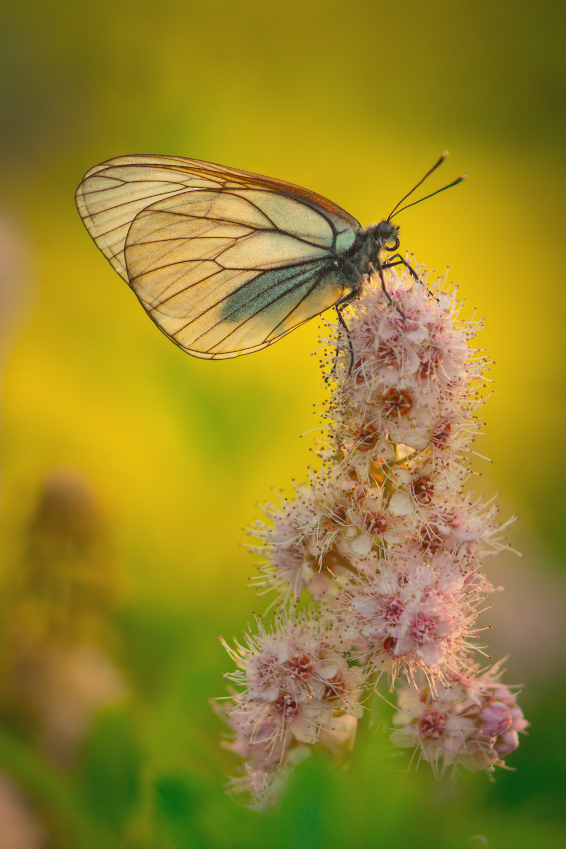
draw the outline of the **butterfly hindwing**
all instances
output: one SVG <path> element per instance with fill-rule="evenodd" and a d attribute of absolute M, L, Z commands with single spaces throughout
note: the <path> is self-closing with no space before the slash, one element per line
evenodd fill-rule
<path fill-rule="evenodd" d="M 282 195 L 274 195 L 266 191 L 234 188 L 215 192 L 200 190 L 169 198 L 155 203 L 136 217 L 128 235 L 125 254 L 130 284 L 155 322 L 181 347 L 201 357 L 224 358 L 264 347 L 336 302 L 343 295 L 343 284 L 330 271 L 337 237 L 346 243 L 345 233 L 335 234 L 326 217 L 308 206 L 302 216 L 302 203 Z M 275 221 L 280 221 L 282 230 L 275 226 Z"/>

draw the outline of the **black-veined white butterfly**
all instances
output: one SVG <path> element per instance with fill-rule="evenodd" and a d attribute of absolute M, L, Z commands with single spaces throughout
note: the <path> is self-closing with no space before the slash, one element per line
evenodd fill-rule
<path fill-rule="evenodd" d="M 372 271 L 379 271 L 384 289 L 383 269 L 406 262 L 397 251 L 399 247 L 399 227 L 390 221 L 401 204 L 444 160 L 445 154 L 395 208 L 388 218 L 366 228 L 335 203 L 311 191 L 288 182 L 206 162 L 181 157 L 140 155 L 116 157 L 90 169 L 76 191 L 77 208 L 90 235 L 118 274 L 130 285 L 150 317 L 173 342 L 193 356 L 209 359 L 231 358 L 267 347 L 324 310 L 358 298 L 364 278 Z"/>

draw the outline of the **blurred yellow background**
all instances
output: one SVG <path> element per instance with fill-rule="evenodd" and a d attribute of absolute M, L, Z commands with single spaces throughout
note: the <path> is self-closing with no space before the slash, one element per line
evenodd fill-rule
<path fill-rule="evenodd" d="M 36 695 L 23 721 L 23 689 L 10 678 L 19 638 L 5 639 L 8 684 L 0 692 L 0 770 L 16 781 L 35 813 L 12 844 L 0 835 L 0 849 L 47 847 L 156 847 L 323 846 L 460 847 L 485 836 L 493 847 L 563 846 L 560 799 L 566 770 L 557 753 L 563 744 L 564 638 L 565 463 L 560 436 L 564 423 L 564 223 L 566 112 L 565 6 L 557 0 L 468 0 L 321 2 L 110 2 L 24 1 L 5 9 L 1 35 L 0 358 L 0 524 L 3 634 L 13 634 L 28 622 L 55 645 L 96 646 L 106 660 L 81 662 L 117 706 L 96 719 L 96 692 L 72 763 L 53 764 Z M 317 320 L 261 353 L 231 361 L 207 362 L 186 356 L 154 328 L 132 294 L 91 242 L 74 207 L 74 192 L 86 169 L 106 159 L 128 153 L 173 154 L 212 161 L 292 181 L 332 199 L 365 224 L 384 217 L 447 147 L 452 153 L 430 190 L 467 171 L 469 181 L 400 215 L 403 248 L 457 282 L 469 313 L 475 306 L 488 322 L 480 340 L 494 360 L 494 392 L 485 409 L 486 429 L 476 450 L 494 459 L 494 466 L 478 462 L 484 493 L 501 491 L 502 515 L 521 514 L 510 540 L 527 558 L 489 562 L 491 580 L 506 584 L 506 596 L 495 596 L 493 652 L 511 653 L 508 680 L 527 684 L 522 702 L 533 726 L 512 764 L 519 769 L 490 786 L 479 776 L 435 785 L 429 772 L 412 773 L 384 747 L 352 779 L 330 777 L 323 765 L 308 765 L 278 819 L 253 816 L 222 795 L 223 772 L 236 766 L 217 746 L 221 725 L 210 715 L 207 699 L 224 691 L 221 673 L 230 667 L 216 636 L 239 631 L 262 604 L 245 585 L 255 560 L 240 544 L 272 487 L 289 489 L 292 477 L 303 479 L 312 456 L 313 405 L 325 394 L 316 357 Z M 54 624 L 31 561 L 49 570 L 42 578 L 72 626 Z M 76 583 L 93 588 L 100 567 L 106 591 L 73 604 Z M 63 548 L 69 556 L 65 581 L 53 578 Z M 45 555 L 41 534 L 52 534 L 54 555 Z M 8 797 L 25 803 L 11 783 Z"/>

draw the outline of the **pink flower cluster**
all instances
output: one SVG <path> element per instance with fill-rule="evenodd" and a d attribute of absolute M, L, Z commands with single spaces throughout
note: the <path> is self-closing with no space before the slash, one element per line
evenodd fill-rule
<path fill-rule="evenodd" d="M 225 676 L 242 689 L 217 709 L 235 733 L 232 741 L 225 746 L 245 760 L 245 776 L 232 782 L 232 789 L 248 789 L 257 807 L 269 806 L 281 784 L 281 778 L 289 775 L 294 765 L 310 753 L 304 745 L 320 743 L 333 751 L 338 743 L 353 742 L 357 719 L 364 713 L 360 701 L 366 678 L 363 668 L 346 662 L 351 644 L 344 638 L 343 629 L 337 621 L 318 619 L 292 610 L 280 610 L 274 622 L 266 629 L 261 621 L 257 619 L 257 634 L 246 633 L 244 646 L 235 640 L 233 648 L 222 642 L 238 668 Z"/>
<path fill-rule="evenodd" d="M 263 560 L 256 584 L 263 593 L 274 591 L 278 611 L 273 624 L 229 651 L 238 670 L 226 676 L 239 688 L 223 705 L 222 713 L 235 734 L 230 748 L 245 759 L 244 772 L 232 787 L 249 790 L 257 807 L 273 803 L 283 775 L 288 775 L 308 747 L 325 745 L 337 751 L 351 746 L 365 695 L 375 690 L 383 673 L 392 691 L 400 674 L 403 678 L 392 741 L 397 746 L 414 746 L 437 772 L 449 764 L 492 769 L 519 744 L 517 734 L 527 726 L 513 693 L 500 682 L 497 667 L 481 674 L 471 658 L 478 645 L 477 618 L 486 597 L 494 589 L 481 573 L 483 557 L 503 549 L 496 505 L 463 493 L 470 474 L 471 444 L 481 425 L 477 420 L 488 361 L 471 343 L 482 322 L 460 320 L 457 294 L 439 282 L 432 292 L 427 289 L 425 268 L 419 268 L 420 283 L 408 273 L 388 272 L 387 283 L 391 304 L 377 277 L 367 281 L 361 298 L 344 311 L 349 333 L 332 324 L 326 382 L 333 388 L 322 417 L 329 436 L 320 446 L 321 470 L 295 489 L 294 498 L 265 505 L 267 522 L 258 521 L 251 531 Z M 310 596 L 309 612 L 295 613 L 299 599 Z"/>
<path fill-rule="evenodd" d="M 396 746 L 420 749 L 422 758 L 430 763 L 435 771 L 455 763 L 461 763 L 471 770 L 492 769 L 496 766 L 505 766 L 503 758 L 515 750 L 519 744 L 518 733 L 524 731 L 528 724 L 516 702 L 516 694 L 499 681 L 500 675 L 497 665 L 480 675 L 476 664 L 463 673 L 449 676 L 447 684 L 439 685 L 434 693 L 427 687 L 403 687 L 398 696 L 399 709 L 392 721 L 400 727 L 391 734 L 391 740 Z"/>
<path fill-rule="evenodd" d="M 257 742 L 259 735 L 267 746 L 267 755 L 293 737 L 296 741 L 313 744 L 318 741 L 321 731 L 329 729 L 335 711 L 361 718 L 363 712 L 358 700 L 366 679 L 360 666 L 350 667 L 345 659 L 351 644 L 343 638 L 343 630 L 337 621 L 322 621 L 291 610 L 279 613 L 267 630 L 258 619 L 256 635 L 246 634 L 244 646 L 236 641 L 234 649 L 224 644 L 236 664 L 238 670 L 225 676 L 244 689 L 234 700 L 237 706 L 232 712 L 246 741 Z"/>
<path fill-rule="evenodd" d="M 359 638 L 358 644 L 372 669 L 387 671 L 393 681 L 399 668 L 412 672 L 420 668 L 430 680 L 443 677 L 446 666 L 468 655 L 471 647 L 469 641 L 477 613 L 470 601 L 470 595 L 475 599 L 476 591 L 470 592 L 460 574 L 447 571 L 439 573 L 424 563 L 400 563 L 386 556 L 379 559 L 373 558 L 364 564 L 364 570 L 350 582 L 343 595 L 348 611 L 346 618 Z"/>

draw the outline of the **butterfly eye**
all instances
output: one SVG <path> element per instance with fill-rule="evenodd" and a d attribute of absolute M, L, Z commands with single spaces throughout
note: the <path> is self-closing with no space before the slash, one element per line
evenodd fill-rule
<path fill-rule="evenodd" d="M 394 226 L 390 222 L 386 220 L 379 223 L 377 228 L 379 236 L 383 243 L 390 240 L 394 233 Z"/>

